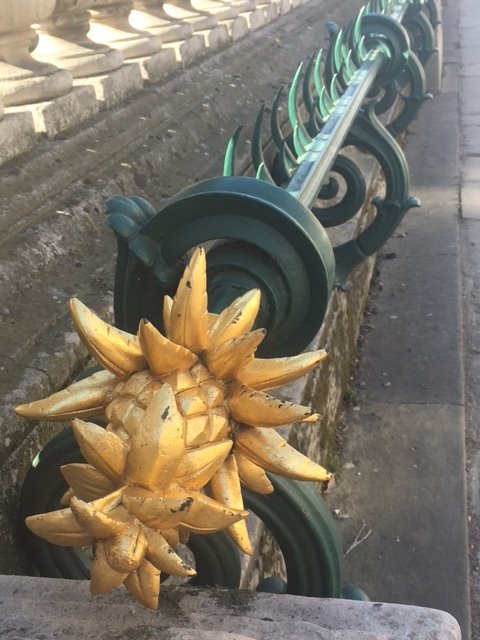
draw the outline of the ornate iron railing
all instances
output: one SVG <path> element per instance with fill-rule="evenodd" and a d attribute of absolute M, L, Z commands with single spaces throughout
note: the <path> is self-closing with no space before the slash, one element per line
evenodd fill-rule
<path fill-rule="evenodd" d="M 178 279 L 178 261 L 189 249 L 203 242 L 227 239 L 209 250 L 209 297 L 213 311 L 221 309 L 242 290 L 257 287 L 266 294 L 261 320 L 269 335 L 261 347 L 263 355 L 293 354 L 306 347 L 321 326 L 333 284 L 345 286 L 349 273 L 368 256 L 374 254 L 394 232 L 406 212 L 419 202 L 410 196 L 408 169 L 404 154 L 391 134 L 402 132 L 415 117 L 422 102 L 427 99 L 425 75 L 400 18 L 415 29 L 414 49 L 426 59 L 433 53 L 431 27 L 423 12 L 424 2 L 381 2 L 367 4 L 360 16 L 345 29 L 337 31 L 325 57 L 320 51 L 305 68 L 302 90 L 305 116 L 302 120 L 298 96 L 302 66 L 297 71 L 289 93 L 288 109 L 291 132 L 285 139 L 278 118 L 281 91 L 276 95 L 271 112 L 271 136 L 277 152 L 269 166 L 265 159 L 262 144 L 263 105 L 259 113 L 252 136 L 252 161 L 257 180 L 242 176 L 235 177 L 234 156 L 240 130 L 235 133 L 226 151 L 224 177 L 193 185 L 173 198 L 160 212 L 139 199 L 116 198 L 107 202 L 107 220 L 118 236 L 119 256 L 115 295 L 115 313 L 118 326 L 134 331 L 141 317 L 155 318 L 161 326 L 158 310 L 149 303 L 155 297 L 145 291 L 160 295 L 171 294 Z M 378 213 L 368 228 L 349 241 L 334 248 L 322 227 L 339 225 L 354 216 L 363 205 L 366 189 L 362 173 L 350 159 L 337 153 L 343 145 L 353 145 L 367 151 L 377 159 L 385 175 L 386 197 L 372 201 Z M 315 200 L 335 196 L 335 182 L 327 179 L 330 167 L 341 174 L 347 183 L 347 192 L 341 203 L 327 208 L 317 207 Z M 400 104 L 390 125 L 383 126 L 377 116 L 391 108 L 398 97 Z"/>
<path fill-rule="evenodd" d="M 392 135 L 404 131 L 427 96 L 423 66 L 433 52 L 434 26 L 439 21 L 434 0 L 371 0 L 344 30 L 331 25 L 332 39 L 327 53 L 320 51 L 297 70 L 288 95 L 289 132 L 280 123 L 281 90 L 276 96 L 271 111 L 271 137 L 276 153 L 267 161 L 262 142 L 263 105 L 257 118 L 252 139 L 252 162 L 256 177 L 235 176 L 235 151 L 240 134 L 237 129 L 227 148 L 223 177 L 205 181 L 185 189 L 158 212 L 144 199 L 119 197 L 107 201 L 107 221 L 118 237 L 118 259 L 115 283 L 115 316 L 117 326 L 134 334 L 143 316 L 162 328 L 159 299 L 176 289 L 185 257 L 195 246 L 206 244 L 208 251 L 208 296 L 212 312 L 219 312 L 243 292 L 259 287 L 263 295 L 258 324 L 269 331 L 261 349 L 264 356 L 296 354 L 310 342 L 323 322 L 333 285 L 344 286 L 351 271 L 386 242 L 409 209 L 420 203 L 409 195 L 409 174 L 404 154 Z M 342 554 L 332 518 L 318 493 L 310 487 L 271 477 L 276 491 L 268 497 L 245 492 L 245 503 L 268 525 L 285 556 L 289 593 L 334 597 L 342 596 Z M 23 488 L 22 516 L 54 508 L 64 488 L 58 466 L 81 459 L 70 429 L 65 431 L 47 445 L 33 465 Z M 377 216 L 358 236 L 334 248 L 323 226 L 336 226 L 353 217 L 364 204 L 366 189 L 364 177 L 354 162 L 338 152 L 349 144 L 373 154 L 382 168 L 386 184 L 384 197 L 373 199 Z M 240 576 L 237 554 L 223 534 L 192 539 L 201 583 L 237 586 Z M 27 534 L 25 548 L 41 575 L 79 578 L 88 576 L 88 560 L 74 551 L 54 547 Z M 347 187 L 344 198 L 326 209 L 317 202 L 335 195 L 339 185 L 329 175 L 331 169 L 343 176 Z M 393 107 L 393 116 L 385 127 L 378 117 Z M 304 104 L 299 100 L 300 86 Z"/>

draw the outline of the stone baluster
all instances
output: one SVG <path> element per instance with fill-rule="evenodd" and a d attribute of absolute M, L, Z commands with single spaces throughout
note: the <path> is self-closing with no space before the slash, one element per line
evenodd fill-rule
<path fill-rule="evenodd" d="M 249 22 L 248 18 L 256 8 L 257 0 L 193 0 L 192 5 L 198 10 L 208 12 L 215 15 L 221 25 L 225 25 L 228 29 L 231 39 L 234 40 L 245 36 L 249 31 Z"/>
<path fill-rule="evenodd" d="M 133 7 L 133 0 L 94 0 L 89 35 L 94 41 L 104 43 L 113 48 L 120 50 L 126 59 L 149 56 L 159 51 L 162 47 L 162 40 L 159 36 L 138 29 L 130 24 L 129 17 Z"/>
<path fill-rule="evenodd" d="M 55 7 L 55 0 L 3 0 L 1 4 L 0 17 L 0 96 L 5 106 L 13 106 L 44 101 L 67 93 L 72 85 L 72 77 L 70 73 L 51 64 L 45 64 L 34 59 L 29 52 L 29 46 L 35 38 L 35 33 L 31 25 L 46 19 L 51 15 Z"/>
<path fill-rule="evenodd" d="M 42 20 L 38 30 L 39 34 L 39 41 L 34 53 L 35 58 L 42 61 L 54 62 L 59 66 L 70 70 L 75 78 L 81 78 L 108 73 L 121 67 L 123 63 L 123 57 L 121 52 L 95 42 L 88 37 L 90 15 L 89 8 L 95 4 L 95 0 L 56 0 L 55 9 L 49 20 Z"/>
<path fill-rule="evenodd" d="M 222 0 L 192 0 L 192 6 L 198 11 L 211 13 L 216 16 L 218 20 L 228 20 L 235 19 L 242 12 L 254 9 L 257 2 L 249 0 L 226 1 Z"/>
<path fill-rule="evenodd" d="M 130 16 L 130 21 L 133 26 L 139 29 L 144 29 L 160 37 L 164 43 L 174 42 L 187 39 L 193 32 L 192 25 L 185 21 L 173 17 L 165 11 L 163 0 L 134 0 L 134 9 Z"/>
<path fill-rule="evenodd" d="M 159 81 L 173 71 L 179 64 L 176 52 L 172 47 L 162 47 L 164 40 L 159 34 L 138 28 L 131 23 L 130 19 L 134 5 L 133 0 L 96 0 L 92 10 L 91 28 L 89 34 L 94 41 L 106 43 L 113 48 L 119 49 L 127 60 L 135 59 L 140 65 L 141 72 L 144 79 L 153 82 Z"/>
<path fill-rule="evenodd" d="M 278 17 L 279 11 L 279 6 L 277 2 L 273 2 L 270 0 L 258 0 L 257 4 L 257 8 L 263 10 L 265 15 L 266 21 L 267 23 L 272 21 Z"/>
<path fill-rule="evenodd" d="M 207 48 L 211 50 L 226 46 L 233 39 L 233 35 L 229 30 L 226 22 L 220 22 L 220 18 L 218 14 L 198 8 L 192 0 L 169 0 L 163 4 L 167 13 L 176 18 L 184 20 L 192 25 L 194 34 L 201 35 L 205 40 Z"/>
<path fill-rule="evenodd" d="M 291 9 L 292 8 L 292 4 L 291 0 L 277 0 L 278 9 L 280 14 L 284 14 L 288 13 Z"/>
<path fill-rule="evenodd" d="M 200 31 L 212 29 L 216 27 L 218 23 L 216 16 L 206 11 L 196 9 L 191 0 L 168 0 L 168 2 L 164 2 L 164 8 L 166 12 L 175 18 L 187 21 L 191 24 L 194 31 Z"/>

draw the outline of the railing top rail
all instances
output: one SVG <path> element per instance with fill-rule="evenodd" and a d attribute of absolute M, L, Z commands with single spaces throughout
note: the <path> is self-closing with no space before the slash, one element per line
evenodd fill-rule
<path fill-rule="evenodd" d="M 336 157 L 345 140 L 352 125 L 368 93 L 374 84 L 378 74 L 385 63 L 392 57 L 392 53 L 386 44 L 379 39 L 365 56 L 361 65 L 350 80 L 344 93 L 335 104 L 326 122 L 317 136 L 313 139 L 293 176 L 285 189 L 304 205 L 309 208 L 313 205 L 321 187 L 324 183 Z M 400 23 L 411 4 L 410 0 L 383 0 L 381 12 L 386 19 Z M 370 9 L 369 3 L 362 12 L 360 20 L 365 17 Z M 374 29 L 372 36 L 375 41 L 376 34 Z M 363 37 L 360 46 L 364 47 Z"/>

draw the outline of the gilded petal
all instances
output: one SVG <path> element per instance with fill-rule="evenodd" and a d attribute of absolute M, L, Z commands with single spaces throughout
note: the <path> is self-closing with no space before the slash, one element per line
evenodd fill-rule
<path fill-rule="evenodd" d="M 207 349 L 208 318 L 206 284 L 206 264 L 205 253 L 202 248 L 197 248 L 194 253 L 180 281 L 174 298 L 169 320 L 169 338 L 174 342 L 187 348 L 195 353 L 199 353 Z"/>
<path fill-rule="evenodd" d="M 139 339 L 142 350 L 150 370 L 154 376 L 160 376 L 165 375 L 177 370 L 188 370 L 196 363 L 198 359 L 196 355 L 187 349 L 173 342 L 166 338 L 147 320 L 141 320 L 139 327 Z"/>
<path fill-rule="evenodd" d="M 208 322 L 209 332 L 217 320 L 219 314 L 210 312 L 208 314 Z"/>
<path fill-rule="evenodd" d="M 60 421 L 75 417 L 84 418 L 100 415 L 111 400 L 112 392 L 119 380 L 110 371 L 99 371 L 46 398 L 16 407 L 16 413 L 30 419 Z"/>
<path fill-rule="evenodd" d="M 128 576 L 124 583 L 129 592 L 133 595 L 136 600 L 150 609 L 156 609 L 158 606 L 158 599 L 160 591 L 160 571 L 151 563 L 144 559 L 140 566 Z"/>
<path fill-rule="evenodd" d="M 241 429 L 234 434 L 234 444 L 235 450 L 243 454 L 255 464 L 270 472 L 299 480 L 327 481 L 331 478 L 331 474 L 289 445 L 276 431 L 270 429 L 252 428 L 246 427 Z"/>
<path fill-rule="evenodd" d="M 237 377 L 239 370 L 246 366 L 253 358 L 255 350 L 265 337 L 266 333 L 266 329 L 259 329 L 238 338 L 233 338 L 221 343 L 217 346 L 209 350 L 206 354 L 205 360 L 208 368 L 218 379 L 233 379 Z"/>
<path fill-rule="evenodd" d="M 113 512 L 119 507 L 121 506 L 123 493 L 126 487 L 120 487 L 111 493 L 102 497 L 97 499 L 89 504 L 94 508 L 106 514 Z"/>
<path fill-rule="evenodd" d="M 71 510 L 80 526 L 96 539 L 101 539 L 116 535 L 122 531 L 128 528 L 131 524 L 128 519 L 128 514 L 125 509 L 125 517 L 121 519 L 110 517 L 95 507 L 93 503 L 87 503 L 75 497 L 70 502 Z"/>
<path fill-rule="evenodd" d="M 312 414 L 309 408 L 269 396 L 261 392 L 255 391 L 243 384 L 233 385 L 231 395 L 227 398 L 227 403 L 233 418 L 238 421 L 256 427 L 274 427 L 296 422 L 311 422 L 318 419 L 318 414 Z"/>
<path fill-rule="evenodd" d="M 110 537 L 105 540 L 106 559 L 111 568 L 120 573 L 129 573 L 137 568 L 143 560 L 147 546 L 147 540 L 144 532 L 138 525 L 134 525 L 114 536 Z"/>
<path fill-rule="evenodd" d="M 197 490 L 203 488 L 221 466 L 232 447 L 233 443 L 232 439 L 226 439 L 220 442 L 211 443 L 188 450 L 183 455 L 175 475 L 175 481 L 187 490 L 192 489 Z"/>
<path fill-rule="evenodd" d="M 163 304 L 163 317 L 164 331 L 166 336 L 170 338 L 170 323 L 171 311 L 173 304 L 173 299 L 169 296 L 165 294 Z"/>
<path fill-rule="evenodd" d="M 178 527 L 168 529 L 162 531 L 162 535 L 172 549 L 176 549 L 180 543 Z"/>
<path fill-rule="evenodd" d="M 146 532 L 148 544 L 146 556 L 149 561 L 161 571 L 170 575 L 188 576 L 192 576 L 196 575 L 196 570 L 182 560 L 173 550 L 161 534 L 148 528 Z"/>
<path fill-rule="evenodd" d="M 45 539 L 50 543 L 62 546 L 67 546 L 80 547 L 90 545 L 93 541 L 93 537 L 85 531 L 75 518 L 70 508 L 47 513 L 27 517 L 25 521 L 26 526 L 35 534 Z"/>
<path fill-rule="evenodd" d="M 87 461 L 99 471 L 113 482 L 117 483 L 121 477 L 125 468 L 128 450 L 128 446 L 115 434 L 104 429 L 96 424 L 84 422 L 75 418 L 72 422 L 72 426 L 74 434 L 82 454 Z"/>
<path fill-rule="evenodd" d="M 154 392 L 137 430 L 131 437 L 131 446 L 127 462 L 127 477 L 131 483 L 159 489 L 164 488 L 169 484 L 184 452 L 184 442 L 185 420 L 178 410 L 174 393 L 169 384 L 164 384 L 158 391 Z"/>
<path fill-rule="evenodd" d="M 221 312 L 211 328 L 209 332 L 210 344 L 217 345 L 225 341 L 233 338 L 237 338 L 249 332 L 252 328 L 259 310 L 261 297 L 260 290 L 254 289 L 233 301 L 228 307 Z"/>
<path fill-rule="evenodd" d="M 238 378 L 246 385 L 258 391 L 272 389 L 286 384 L 299 378 L 308 373 L 319 363 L 327 357 L 327 353 L 324 349 L 291 357 L 264 359 L 254 359 L 239 372 Z"/>
<path fill-rule="evenodd" d="M 73 489 L 69 488 L 62 496 L 60 500 L 60 504 L 65 507 L 69 506 L 71 500 L 74 496 L 75 495 Z"/>
<path fill-rule="evenodd" d="M 142 490 L 133 488 L 125 491 L 123 498 L 123 503 L 130 513 L 137 517 L 146 526 L 158 530 L 169 529 L 179 524 L 191 506 L 193 499 L 188 497 L 174 498 L 164 498 L 146 493 L 142 495 Z"/>
<path fill-rule="evenodd" d="M 107 561 L 104 543 L 100 541 L 96 544 L 94 557 L 91 572 L 90 591 L 92 595 L 100 595 L 108 593 L 114 588 L 124 582 L 128 575 L 128 572 L 118 572 L 111 568 Z"/>
<path fill-rule="evenodd" d="M 230 454 L 226 459 L 223 465 L 211 479 L 208 488 L 212 498 L 228 507 L 242 511 L 244 507 L 237 465 L 234 454 Z M 242 520 L 226 528 L 226 532 L 245 554 L 252 555 L 252 549 L 245 520 Z"/>
<path fill-rule="evenodd" d="M 248 516 L 248 511 L 230 508 L 210 498 L 201 492 L 193 491 L 184 492 L 183 489 L 178 488 L 176 491 L 192 497 L 194 501 L 182 521 L 181 527 L 188 531 L 201 534 L 205 534 L 221 530 L 243 519 Z"/>
<path fill-rule="evenodd" d="M 237 464 L 239 476 L 242 483 L 250 490 L 264 495 L 272 493 L 274 490 L 273 486 L 268 477 L 263 469 L 255 464 L 245 456 L 235 447 L 235 456 Z"/>
<path fill-rule="evenodd" d="M 80 463 L 71 463 L 60 467 L 61 473 L 73 491 L 73 494 L 86 502 L 90 502 L 111 493 L 115 488 L 115 484 L 91 465 Z"/>
<path fill-rule="evenodd" d="M 70 299 L 70 310 L 74 324 L 80 338 L 91 354 L 102 366 L 120 379 L 126 379 L 132 374 L 145 368 L 146 364 L 137 337 L 127 333 L 110 325 L 102 320 L 82 303 L 76 299 Z"/>

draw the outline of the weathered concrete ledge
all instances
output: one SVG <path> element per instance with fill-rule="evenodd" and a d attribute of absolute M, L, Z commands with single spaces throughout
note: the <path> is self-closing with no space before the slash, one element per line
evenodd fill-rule
<path fill-rule="evenodd" d="M 309 598 L 285 595 L 260 594 L 247 591 L 193 589 L 187 588 L 164 589 L 158 611 L 150 611 L 131 601 L 125 591 L 119 590 L 110 595 L 95 599 L 89 596 L 87 584 L 83 582 L 33 578 L 0 576 L 0 636 L 6 640 L 67 637 L 73 640 L 109 639 L 124 640 L 131 638 L 138 640 L 206 640 L 213 637 L 217 640 L 336 640 L 400 640 L 406 638 L 421 640 L 461 640 L 459 626 L 453 617 L 437 610 L 391 604 L 358 602 L 343 600 Z"/>

